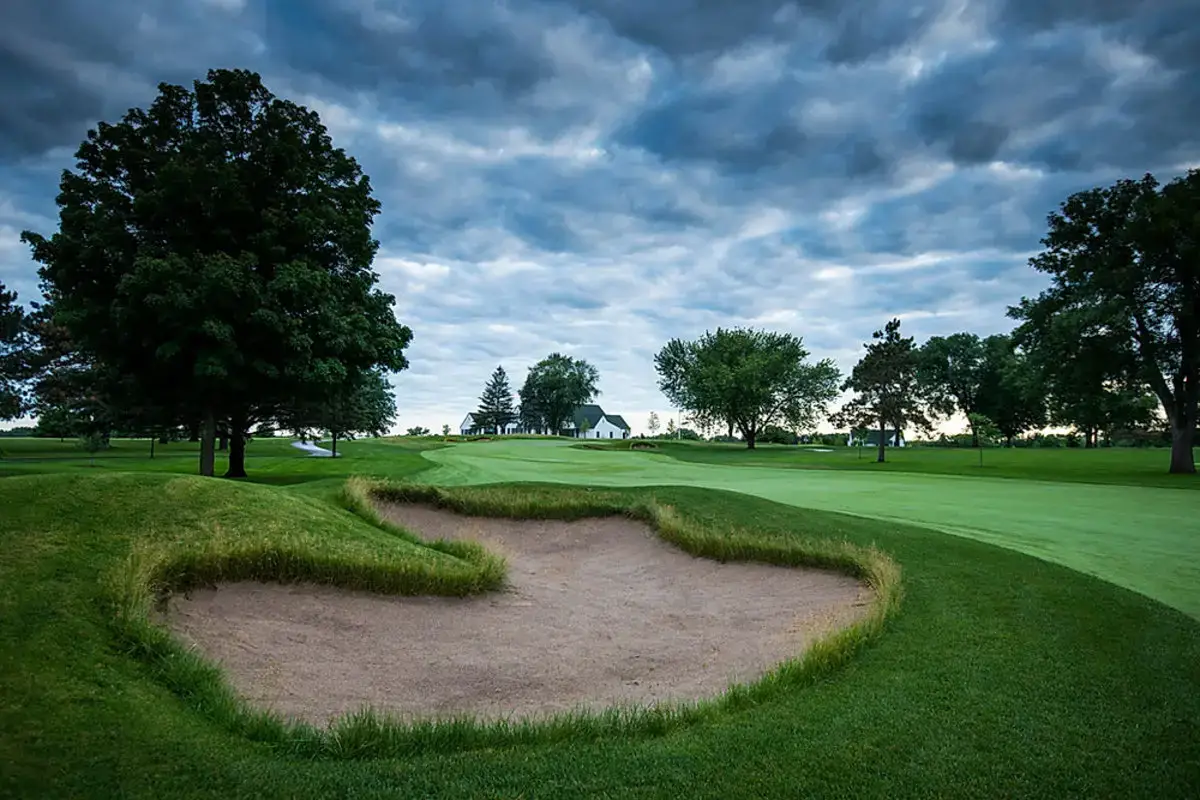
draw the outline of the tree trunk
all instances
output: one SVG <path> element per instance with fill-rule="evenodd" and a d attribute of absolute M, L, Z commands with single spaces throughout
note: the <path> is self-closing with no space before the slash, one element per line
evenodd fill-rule
<path fill-rule="evenodd" d="M 244 429 L 245 425 L 239 422 L 235 422 L 228 433 L 229 441 L 229 457 L 228 468 L 224 478 L 247 478 L 245 467 L 245 449 L 246 445 Z"/>
<path fill-rule="evenodd" d="M 153 434 L 150 438 L 150 459 L 154 459 L 155 453 L 155 448 L 156 440 Z"/>
<path fill-rule="evenodd" d="M 980 446 L 979 436 L 977 431 L 972 426 L 972 447 L 978 449 Z"/>
<path fill-rule="evenodd" d="M 756 449 L 756 430 L 743 431 L 747 445 L 747 449 Z"/>
<path fill-rule="evenodd" d="M 201 425 L 200 422 L 194 422 L 189 425 L 189 435 L 188 442 L 200 442 Z"/>
<path fill-rule="evenodd" d="M 222 452 L 227 451 L 229 444 L 229 433 L 226 429 L 219 432 L 219 441 L 217 449 Z"/>
<path fill-rule="evenodd" d="M 336 432 L 331 432 L 332 457 L 337 458 L 337 444 L 338 438 Z"/>
<path fill-rule="evenodd" d="M 877 459 L 877 463 L 885 463 L 885 457 L 886 441 L 885 443 L 886 423 L 882 418 L 880 421 L 879 438 Z"/>
<path fill-rule="evenodd" d="M 1013 442 L 1014 436 L 1010 434 L 1006 436 L 1006 448 L 1013 448 Z"/>
<path fill-rule="evenodd" d="M 1194 415 L 1186 417 L 1182 424 L 1178 424 L 1178 418 L 1172 420 L 1172 446 L 1170 468 L 1170 474 L 1196 474 L 1196 469 L 1193 448 L 1196 426 Z"/>
<path fill-rule="evenodd" d="M 200 460 L 200 475 L 210 477 L 214 476 L 215 462 L 215 449 L 216 427 L 215 414 L 210 410 L 206 410 L 201 427 L 200 436 L 201 449 Z"/>

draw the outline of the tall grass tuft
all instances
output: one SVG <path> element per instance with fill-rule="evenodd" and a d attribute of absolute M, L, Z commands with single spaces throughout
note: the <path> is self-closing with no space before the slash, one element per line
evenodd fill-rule
<path fill-rule="evenodd" d="M 656 736 L 755 706 L 783 693 L 815 682 L 837 670 L 880 633 L 901 604 L 901 568 L 881 550 L 851 543 L 704 524 L 647 495 L 639 499 L 586 489 L 536 486 L 447 488 L 353 478 L 346 482 L 339 497 L 342 506 L 376 529 L 391 534 L 403 550 L 323 548 L 320 542 L 277 535 L 261 541 L 243 541 L 214 532 L 201 542 L 137 547 L 109 578 L 106 589 L 120 646 L 147 666 L 153 676 L 190 707 L 232 732 L 296 758 L 354 760 L 597 739 L 613 736 Z M 805 651 L 753 682 L 730 686 L 722 695 L 700 701 L 618 706 L 600 711 L 580 710 L 539 718 L 485 721 L 466 716 L 409 720 L 366 708 L 321 727 L 290 720 L 251 706 L 236 695 L 216 666 L 182 644 L 154 621 L 154 605 L 170 592 L 206 584 L 236 580 L 309 581 L 390 594 L 464 595 L 500 588 L 505 577 L 505 561 L 474 542 L 427 541 L 383 519 L 375 505 L 380 502 L 422 504 L 466 515 L 517 518 L 575 520 L 587 517 L 621 515 L 646 522 L 665 540 L 693 555 L 724 561 L 749 561 L 837 570 L 863 580 L 874 592 L 866 615 L 815 640 Z"/>

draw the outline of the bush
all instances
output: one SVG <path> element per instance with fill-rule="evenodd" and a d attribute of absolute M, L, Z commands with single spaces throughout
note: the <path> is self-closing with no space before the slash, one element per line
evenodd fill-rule
<path fill-rule="evenodd" d="M 742 440 L 735 436 L 730 436 L 726 434 L 722 434 L 712 437 L 709 441 L 717 443 L 738 443 Z"/>
<path fill-rule="evenodd" d="M 787 445 L 794 445 L 798 444 L 799 438 L 794 432 L 788 431 L 779 426 L 773 425 L 766 425 L 758 435 L 757 440 L 760 443 Z"/>

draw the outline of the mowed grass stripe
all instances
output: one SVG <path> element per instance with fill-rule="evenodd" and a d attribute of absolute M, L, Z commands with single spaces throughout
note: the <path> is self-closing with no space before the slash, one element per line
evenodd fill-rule
<path fill-rule="evenodd" d="M 903 566 L 905 602 L 884 633 L 833 673 L 693 725 L 638 737 L 563 735 L 551 747 L 494 741 L 489 750 L 364 761 L 309 760 L 283 756 L 214 720 L 213 710 L 189 705 L 115 645 L 101 576 L 120 566 L 139 541 L 187 543 L 216 531 L 229 543 L 266 535 L 312 535 L 336 548 L 370 540 L 397 553 L 416 545 L 319 500 L 296 496 L 291 490 L 161 476 L 112 475 L 0 480 L 0 528 L 0 732 L 0 794 L 8 796 L 135 797 L 637 796 L 1140 797 L 1195 797 L 1200 790 L 1200 623 L 1135 593 L 1014 551 L 907 526 L 789 507 L 744 495 L 684 488 L 614 489 L 595 493 L 588 502 L 626 508 L 649 500 L 671 506 L 690 524 L 781 541 L 796 536 L 877 546 Z M 516 487 L 519 503 L 533 508 L 581 493 L 562 486 Z M 379 732 L 361 725 L 344 746 L 361 749 Z"/>
<path fill-rule="evenodd" d="M 1059 563 L 1143 593 L 1200 619 L 1200 494 L 1156 487 L 1103 485 L 890 472 L 886 473 L 731 466 L 681 462 L 664 453 L 582 450 L 563 443 L 496 442 L 458 445 L 422 454 L 439 467 L 421 479 L 449 486 L 515 481 L 546 482 L 600 486 L 678 485 L 734 491 L 790 505 L 918 525 L 995 544 Z"/>

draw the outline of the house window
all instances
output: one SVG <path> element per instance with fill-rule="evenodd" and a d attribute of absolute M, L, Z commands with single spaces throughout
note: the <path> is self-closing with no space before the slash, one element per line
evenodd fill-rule
<path fill-rule="evenodd" d="M 612 437 L 613 439 L 613 434 L 610 430 L 609 435 L 610 440 Z"/>

